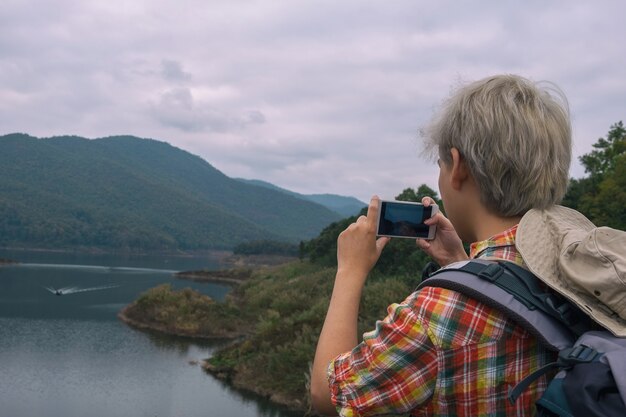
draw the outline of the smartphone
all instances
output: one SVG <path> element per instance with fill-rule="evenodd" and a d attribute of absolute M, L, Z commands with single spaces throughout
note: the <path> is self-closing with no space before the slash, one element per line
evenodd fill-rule
<path fill-rule="evenodd" d="M 433 204 L 427 207 L 419 203 L 396 201 L 380 201 L 377 228 L 377 235 L 381 236 L 407 238 L 421 238 L 429 240 L 435 239 L 436 226 L 429 226 L 424 224 L 424 220 L 434 216 L 439 210 L 438 206 Z"/>

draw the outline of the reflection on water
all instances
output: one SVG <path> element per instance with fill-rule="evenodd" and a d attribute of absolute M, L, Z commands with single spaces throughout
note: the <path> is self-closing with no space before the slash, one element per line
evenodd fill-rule
<path fill-rule="evenodd" d="M 137 329 L 137 331 L 144 334 L 151 342 L 154 346 L 162 350 L 176 352 L 182 355 L 187 354 L 190 348 L 190 347 L 203 348 L 209 351 L 211 351 L 229 342 L 227 340 L 213 339 L 206 339 L 172 336 L 145 329 Z"/>
<path fill-rule="evenodd" d="M 92 255 L 85 258 L 73 254 L 69 260 L 58 254 L 24 254 L 17 256 L 0 251 L 0 257 L 21 260 L 26 264 L 0 267 L 0 417 L 45 416 L 55 417 L 92 416 L 96 417 L 133 416 L 290 416 L 263 399 L 233 390 L 205 373 L 196 363 L 208 357 L 224 341 L 183 339 L 135 330 L 117 320 L 116 313 L 146 289 L 162 283 L 170 283 L 174 288 L 192 287 L 218 300 L 223 299 L 230 287 L 220 284 L 203 284 L 172 279 L 172 271 L 217 266 L 206 259 L 120 259 Z M 66 289 L 66 295 L 58 296 L 49 289 Z"/>
<path fill-rule="evenodd" d="M 175 352 L 181 359 L 186 359 L 188 366 L 201 366 L 200 360 L 194 358 L 193 350 L 199 348 L 204 348 L 210 352 L 222 346 L 230 341 L 212 339 L 192 339 L 170 336 L 148 330 L 137 330 L 147 335 L 150 340 L 155 346 L 164 351 Z M 294 412 L 290 412 L 277 406 L 264 397 L 249 391 L 235 388 L 223 381 L 209 376 L 220 388 L 239 400 L 240 403 L 252 408 L 256 408 L 258 416 L 269 417 L 301 417 L 302 413 Z M 234 409 L 232 415 L 236 415 Z M 211 355 L 206 355 L 203 359 Z M 210 413 L 206 415 L 214 415 Z"/>

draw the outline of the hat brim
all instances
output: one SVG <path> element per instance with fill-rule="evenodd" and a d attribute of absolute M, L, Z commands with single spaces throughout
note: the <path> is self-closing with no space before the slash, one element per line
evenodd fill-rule
<path fill-rule="evenodd" d="M 595 229 L 595 225 L 584 216 L 576 211 L 562 206 L 555 206 L 547 210 L 537 210 L 533 209 L 527 212 L 520 221 L 516 237 L 516 246 L 529 270 L 550 287 L 574 303 L 586 313 L 595 321 L 618 337 L 626 337 L 626 320 L 622 319 L 585 290 L 574 285 L 563 276 L 560 265 L 560 260 L 567 247 L 563 241 L 565 237 L 577 234 L 586 234 Z"/>

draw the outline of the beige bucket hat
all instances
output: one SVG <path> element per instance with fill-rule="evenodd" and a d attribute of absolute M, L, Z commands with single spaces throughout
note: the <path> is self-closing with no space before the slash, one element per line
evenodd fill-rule
<path fill-rule="evenodd" d="M 559 205 L 546 210 L 531 210 L 524 215 L 519 224 L 516 239 L 516 245 L 527 266 L 542 281 L 577 305 L 594 320 L 617 336 L 626 338 L 626 232 L 605 227 L 597 227 L 583 215 L 574 210 Z"/>

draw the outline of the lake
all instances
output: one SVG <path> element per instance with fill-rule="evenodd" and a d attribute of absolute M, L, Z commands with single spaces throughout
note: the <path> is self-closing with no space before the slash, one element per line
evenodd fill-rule
<path fill-rule="evenodd" d="M 292 417 L 300 414 L 287 412 L 269 403 L 261 397 L 234 390 L 202 370 L 198 362 L 210 356 L 224 341 L 194 341 L 140 331 L 129 327 L 117 319 L 116 313 L 146 289 L 168 282 L 175 288 L 190 287 L 221 301 L 231 288 L 221 284 L 204 284 L 174 279 L 173 271 L 218 267 L 216 259 L 155 256 L 84 255 L 0 250 L 0 258 L 17 259 L 21 265 L 0 266 L 0 417 L 46 416 L 51 417 L 98 417 L 251 416 Z M 54 295 L 56 289 L 63 289 L 64 295 Z"/>

